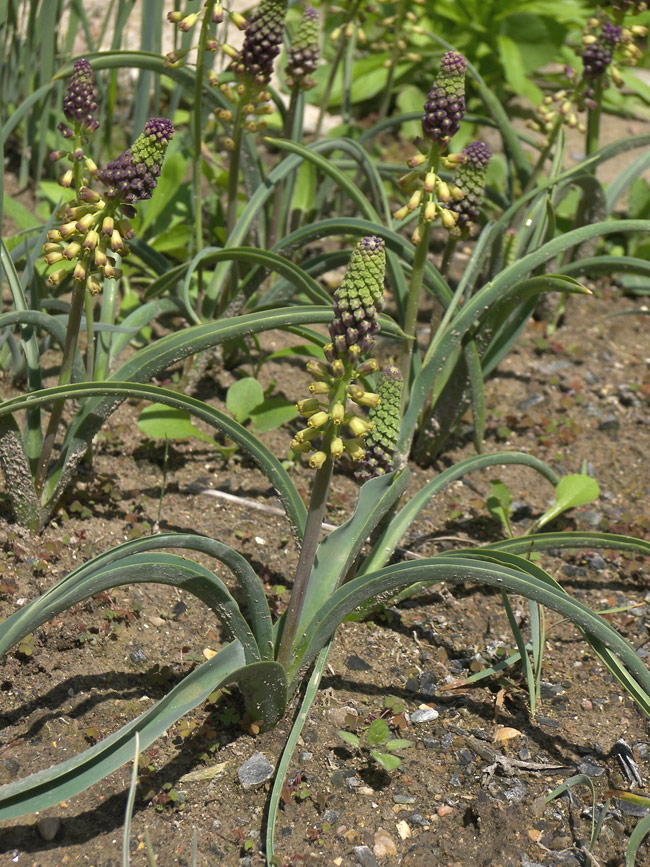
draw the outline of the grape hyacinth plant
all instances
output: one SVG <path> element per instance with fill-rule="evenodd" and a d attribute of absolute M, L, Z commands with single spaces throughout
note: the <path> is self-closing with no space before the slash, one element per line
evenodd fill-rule
<path fill-rule="evenodd" d="M 351 2 L 337 6 L 262 0 L 245 16 L 216 0 L 191 0 L 168 14 L 173 49 L 165 58 L 157 28 L 142 51 L 117 48 L 132 3 L 115 3 L 115 46 L 57 68 L 84 10 L 83 0 L 73 5 L 69 38 L 58 32 L 41 88 L 3 126 L 7 160 L 29 151 L 36 126 L 42 143 L 56 141 L 58 120 L 47 99 L 65 78 L 61 146 L 46 167 L 61 170 L 58 187 L 36 172 L 37 215 L 2 245 L 1 256 L 13 308 L 0 316 L 0 368 L 26 380 L 26 392 L 0 401 L 0 462 L 14 519 L 37 534 L 55 517 L 44 543 L 87 533 L 65 498 L 84 459 L 91 463 L 93 440 L 121 403 L 127 420 L 143 402 L 160 439 L 198 440 L 217 455 L 207 466 L 217 493 L 235 449 L 241 474 L 254 462 L 260 498 L 273 490 L 288 523 L 251 562 L 208 525 L 212 514 L 203 508 L 198 532 L 164 532 L 103 508 L 89 473 L 80 487 L 104 528 L 122 543 L 87 558 L 18 605 L 5 587 L 0 652 L 42 643 L 76 605 L 114 588 L 154 582 L 195 596 L 215 616 L 215 651 L 196 654 L 158 702 L 143 703 L 137 716 L 61 764 L 0 786 L 0 821 L 59 805 L 131 761 L 217 691 L 237 687 L 243 726 L 251 738 L 294 716 L 270 795 L 264 857 L 275 867 L 274 831 L 287 769 L 324 671 L 335 632 L 346 618 L 358 621 L 434 584 L 481 584 L 495 590 L 517 649 L 479 677 L 509 675 L 508 688 L 533 719 L 540 709 L 545 607 L 570 621 L 620 691 L 650 718 L 650 675 L 645 661 L 609 618 L 569 595 L 539 557 L 546 552 L 601 549 L 648 556 L 649 542 L 613 533 L 538 530 L 563 512 L 593 502 L 600 492 L 594 477 L 570 471 L 578 450 L 543 440 L 553 466 L 534 455 L 532 436 L 522 451 L 494 449 L 505 428 L 485 384 L 525 330 L 539 298 L 550 291 L 590 296 L 589 281 L 605 274 L 610 298 L 627 277 L 650 282 L 648 259 L 628 254 L 626 238 L 645 238 L 650 221 L 628 218 L 627 200 L 642 201 L 650 138 L 645 132 L 600 148 L 595 131 L 604 88 L 638 57 L 645 27 L 626 20 L 642 3 L 612 2 L 587 21 L 571 74 L 525 69 L 520 78 L 547 93 L 541 143 L 514 127 L 499 97 L 509 82 L 488 87 L 481 74 L 488 61 L 472 56 L 475 35 L 463 14 L 456 48 L 428 31 L 428 4 Z M 470 545 L 428 556 L 404 549 L 428 521 L 443 530 L 452 484 L 505 465 L 537 474 L 553 504 L 528 526 L 508 520 L 513 497 L 494 480 L 491 513 L 500 515 L 510 537 L 467 538 Z M 633 146 L 644 152 L 607 186 L 597 168 Z M 580 128 L 584 111 L 588 158 L 567 161 L 566 126 Z M 130 462 L 131 446 L 114 446 L 97 438 L 98 468 L 111 467 L 116 452 Z M 134 119 L 132 144 L 117 157 L 108 130 Z M 579 373 L 559 383 L 563 411 L 580 394 Z M 341 116 L 341 128 L 321 138 L 321 122 L 329 109 Z M 645 382 L 629 398 L 640 431 Z M 302 136 L 309 101 L 319 114 L 314 135 Z M 208 376 L 210 403 L 196 396 L 197 369 Z M 10 66 L 30 70 L 18 38 Z M 48 220 L 43 214 L 54 190 L 65 199 Z M 291 592 L 268 591 L 272 568 Z M 456 434 L 465 456 L 456 462 L 446 446 Z M 127 67 L 135 86 L 124 94 L 118 85 Z M 559 419 L 549 418 L 542 429 L 551 441 Z M 408 169 L 385 157 L 398 146 Z M 56 387 L 41 387 L 53 368 L 59 372 Z M 243 33 L 241 49 L 229 43 L 234 27 Z M 10 220 L 25 214 L 5 197 Z M 55 574 L 46 557 L 40 581 Z M 500 29 L 498 43 L 505 55 L 509 37 Z M 145 518 L 149 494 L 134 509 Z M 262 434 L 277 429 L 271 450 Z M 34 577 L 25 557 L 24 581 Z M 123 862 L 131 849 L 127 826 Z M 10 94 L 13 74 L 1 86 Z"/>

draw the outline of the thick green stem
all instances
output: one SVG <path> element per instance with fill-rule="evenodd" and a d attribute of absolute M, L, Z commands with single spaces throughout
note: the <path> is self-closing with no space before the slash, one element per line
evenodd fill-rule
<path fill-rule="evenodd" d="M 349 12 L 347 22 L 343 26 L 337 50 L 331 66 L 329 75 L 323 92 L 320 110 L 316 127 L 315 134 L 316 139 L 320 137 L 323 122 L 329 101 L 331 92 L 337 72 L 345 50 L 347 39 L 345 33 L 348 24 L 353 21 L 359 7 L 361 0 L 355 0 Z"/>
<path fill-rule="evenodd" d="M 62 386 L 70 383 L 79 334 L 82 311 L 84 307 L 86 288 L 84 282 L 74 281 L 72 298 L 70 308 L 58 384 Z M 35 488 L 39 498 L 44 484 L 48 466 L 64 407 L 65 401 L 60 399 L 53 404 L 44 440 L 35 480 Z"/>
<path fill-rule="evenodd" d="M 297 628 L 301 614 L 317 548 L 326 507 L 334 460 L 330 455 L 324 464 L 316 471 L 304 537 L 282 633 L 282 637 L 278 653 L 278 660 L 286 669 L 289 665 Z M 323 450 L 329 451 L 326 443 Z"/>
<path fill-rule="evenodd" d="M 594 99 L 596 107 L 588 110 L 587 123 L 587 127 L 585 143 L 585 151 L 587 158 L 597 151 L 599 146 L 601 111 L 602 113 L 603 84 L 602 75 L 594 81 Z M 595 168 L 590 171 L 595 172 Z"/>
<path fill-rule="evenodd" d="M 85 306 L 86 328 L 87 342 L 86 365 L 86 377 L 88 381 L 93 381 L 94 377 L 95 355 L 94 322 L 94 308 L 92 296 L 89 292 L 85 292 Z"/>
<path fill-rule="evenodd" d="M 406 307 L 404 323 L 404 331 L 408 335 L 403 342 L 401 365 L 401 370 L 405 385 L 403 393 L 403 402 L 407 401 L 410 388 L 410 373 L 412 357 L 417 345 L 417 318 L 423 282 L 423 276 L 429 248 L 430 222 L 424 219 L 424 211 L 425 205 L 423 201 L 418 225 L 420 237 L 416 247 Z M 441 154 L 440 146 L 433 144 L 429 156 L 427 171 L 437 173 L 439 166 Z"/>
<path fill-rule="evenodd" d="M 552 150 L 562 125 L 562 118 L 559 114 L 555 120 L 554 125 L 550 133 L 546 144 L 540 154 L 535 164 L 522 193 L 523 196 L 530 191 L 534 186 L 541 171 Z"/>
<path fill-rule="evenodd" d="M 226 237 L 230 238 L 237 221 L 240 164 L 242 143 L 244 128 L 244 115 L 242 107 L 248 100 L 249 92 L 240 97 L 233 123 L 233 144 L 229 172 L 227 198 Z M 219 304 L 218 313 L 222 314 L 236 293 L 238 282 L 238 262 L 232 262 L 230 270 L 230 282 L 224 286 Z"/>
<path fill-rule="evenodd" d="M 283 238 L 287 228 L 287 215 L 290 205 L 284 206 L 285 194 L 285 189 L 289 192 L 293 190 L 293 185 L 288 186 L 286 180 L 278 184 L 275 189 L 272 215 L 268 241 L 268 247 L 273 248 L 277 239 L 278 231 Z M 293 87 L 284 125 L 284 138 L 293 140 L 294 128 L 296 117 L 296 111 L 300 94 L 300 87 Z M 302 135 L 297 140 L 301 143 Z"/>
<path fill-rule="evenodd" d="M 199 252 L 202 248 L 202 197 L 201 193 L 202 171 L 202 93 L 205 51 L 215 0 L 209 0 L 206 4 L 199 39 L 194 86 L 194 100 L 192 122 L 193 146 L 193 184 L 194 206 L 194 240 L 195 252 Z"/>

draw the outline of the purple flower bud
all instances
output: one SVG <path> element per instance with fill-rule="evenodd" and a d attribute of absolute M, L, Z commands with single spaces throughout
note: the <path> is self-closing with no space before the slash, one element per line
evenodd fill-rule
<path fill-rule="evenodd" d="M 93 115 L 97 108 L 95 79 L 91 64 L 85 58 L 75 61 L 72 75 L 67 85 L 63 103 L 63 112 L 68 122 L 80 124 L 87 132 L 92 132 L 98 128 L 99 124 Z M 70 137 L 62 130 L 65 137 Z"/>
<path fill-rule="evenodd" d="M 615 49 L 622 38 L 622 27 L 613 25 L 610 21 L 606 21 L 601 27 L 596 41 L 586 46 L 582 53 L 583 69 L 583 79 L 594 79 L 604 74 L 612 61 Z"/>
<path fill-rule="evenodd" d="M 246 30 L 243 46 L 233 61 L 233 70 L 236 76 L 242 79 L 251 79 L 259 87 L 265 87 L 270 80 L 273 72 L 273 62 L 280 51 L 283 38 L 284 24 L 287 8 L 287 0 L 261 0 Z"/>
<path fill-rule="evenodd" d="M 316 68 L 319 55 L 318 34 L 318 11 L 311 7 L 307 7 L 304 13 L 294 39 L 288 51 L 288 61 L 285 69 L 292 86 L 299 86 L 304 88 L 313 86 L 315 82 L 308 77 Z"/>
<path fill-rule="evenodd" d="M 459 129 L 465 110 L 465 75 L 467 63 L 463 55 L 450 50 L 442 57 L 439 71 L 424 107 L 422 126 L 424 136 L 431 142 L 446 145 Z"/>
<path fill-rule="evenodd" d="M 120 198 L 123 203 L 133 204 L 138 201 L 150 198 L 158 180 L 167 146 L 175 131 L 170 121 L 162 118 L 153 118 L 146 122 L 143 133 L 136 139 L 132 146 L 98 172 L 97 176 L 107 188 L 105 194 L 108 199 Z"/>

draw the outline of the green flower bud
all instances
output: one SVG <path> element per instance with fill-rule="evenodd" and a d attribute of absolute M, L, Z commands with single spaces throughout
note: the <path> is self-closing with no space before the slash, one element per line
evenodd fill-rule
<path fill-rule="evenodd" d="M 370 409 L 369 419 L 375 426 L 365 440 L 366 455 L 355 475 L 360 482 L 364 482 L 373 477 L 391 471 L 393 467 L 393 455 L 399 436 L 401 424 L 401 409 L 403 378 L 398 367 L 391 365 L 384 370 L 379 379 L 377 390 L 379 397 L 379 405 Z"/>

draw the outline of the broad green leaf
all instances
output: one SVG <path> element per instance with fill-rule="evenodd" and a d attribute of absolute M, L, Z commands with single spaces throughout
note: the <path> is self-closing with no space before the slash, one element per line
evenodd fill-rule
<path fill-rule="evenodd" d="M 492 494 L 486 499 L 486 506 L 491 515 L 500 521 L 507 535 L 511 536 L 512 532 L 510 524 L 510 514 L 512 502 L 511 494 L 507 485 L 497 479 L 494 479 L 490 482 Z"/>
<path fill-rule="evenodd" d="M 360 741 L 359 737 L 352 733 L 344 730 L 339 730 L 337 733 L 345 742 L 354 747 L 357 748 L 359 747 Z"/>
<path fill-rule="evenodd" d="M 3 196 L 3 214 L 11 219 L 19 230 L 29 229 L 41 225 L 41 221 L 34 215 L 33 211 L 29 209 L 19 201 L 5 193 Z"/>
<path fill-rule="evenodd" d="M 408 748 L 414 743 L 410 740 L 406 739 L 393 738 L 393 739 L 387 741 L 384 745 L 384 749 L 391 751 L 395 751 Z"/>
<path fill-rule="evenodd" d="M 296 409 L 295 404 L 279 396 L 267 398 L 250 412 L 250 416 L 254 430 L 259 433 L 265 432 L 277 428 L 296 417 L 298 413 Z"/>
<path fill-rule="evenodd" d="M 390 736 L 390 732 L 387 721 L 383 718 L 379 717 L 372 721 L 365 734 L 368 744 L 373 747 L 385 745 Z"/>
<path fill-rule="evenodd" d="M 401 765 L 401 759 L 397 756 L 380 752 L 374 749 L 370 751 L 370 755 L 387 771 L 393 771 Z"/>
<path fill-rule="evenodd" d="M 196 427 L 192 422 L 188 412 L 160 404 L 152 404 L 142 410 L 136 424 L 146 436 L 155 439 L 163 439 L 180 440 L 194 437 L 211 444 L 216 445 L 215 440 Z"/>
<path fill-rule="evenodd" d="M 305 625 L 315 616 L 347 574 L 368 537 L 402 494 L 410 478 L 410 472 L 407 466 L 403 471 L 390 473 L 370 480 L 361 487 L 355 512 L 349 520 L 328 535 L 318 546 L 304 601 L 297 632 L 298 640 L 302 640 Z"/>
<path fill-rule="evenodd" d="M 251 377 L 245 377 L 236 381 L 229 387 L 226 398 L 226 406 L 237 422 L 242 423 L 248 419 L 252 410 L 256 408 L 264 399 L 263 389 L 257 380 Z"/>
<path fill-rule="evenodd" d="M 571 474 L 562 477 L 556 487 L 556 502 L 537 520 L 537 527 L 540 528 L 551 521 L 563 512 L 589 503 L 598 498 L 599 494 L 599 487 L 595 479 L 589 476 L 581 474 Z"/>

